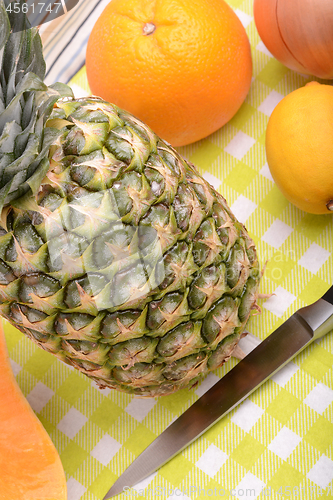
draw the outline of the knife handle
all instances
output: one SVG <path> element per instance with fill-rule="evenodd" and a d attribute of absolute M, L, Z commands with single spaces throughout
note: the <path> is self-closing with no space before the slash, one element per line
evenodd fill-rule
<path fill-rule="evenodd" d="M 322 299 L 323 299 L 333 305 L 333 286 L 323 295 Z"/>
<path fill-rule="evenodd" d="M 322 298 L 310 305 L 302 308 L 298 310 L 295 314 L 303 319 L 311 329 L 313 333 L 313 341 L 320 338 L 333 330 L 333 287 L 331 287 Z"/>

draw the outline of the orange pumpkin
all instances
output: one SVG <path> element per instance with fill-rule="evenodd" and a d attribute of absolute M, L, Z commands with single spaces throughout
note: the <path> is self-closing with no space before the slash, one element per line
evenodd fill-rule
<path fill-rule="evenodd" d="M 3 330 L 0 323 L 0 470 L 0 500 L 67 500 L 65 474 L 58 453 L 46 431 L 23 395 L 13 375 L 8 357 Z"/>

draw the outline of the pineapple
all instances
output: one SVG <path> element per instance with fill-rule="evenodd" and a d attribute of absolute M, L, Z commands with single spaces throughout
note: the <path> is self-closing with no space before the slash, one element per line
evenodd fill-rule
<path fill-rule="evenodd" d="M 260 272 L 254 244 L 243 225 L 236 220 L 223 197 L 200 176 L 196 169 L 140 121 L 125 111 L 96 97 L 74 99 L 69 88 L 61 83 L 48 88 L 43 82 L 45 68 L 40 38 L 36 29 L 30 28 L 24 14 L 7 14 L 8 1 L 0 0 L 1 45 L 0 146 L 1 177 L 0 192 L 1 222 L 0 239 L 0 313 L 10 322 L 41 347 L 96 381 L 101 388 L 108 387 L 143 396 L 161 396 L 194 384 L 211 370 L 218 368 L 229 358 L 242 335 L 252 309 L 256 308 Z"/>

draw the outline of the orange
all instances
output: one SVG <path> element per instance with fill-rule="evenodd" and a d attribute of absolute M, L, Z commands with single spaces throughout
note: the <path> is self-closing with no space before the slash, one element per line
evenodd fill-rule
<path fill-rule="evenodd" d="M 277 185 L 288 200 L 301 209 L 307 212 L 317 214 L 328 214 L 333 212 L 333 93 L 333 86 L 312 82 L 303 87 L 294 91 L 281 100 L 274 110 L 269 120 L 266 133 L 266 152 L 268 164 L 273 178 Z"/>
<path fill-rule="evenodd" d="M 93 27 L 87 47 L 86 64 L 89 85 L 94 94 L 127 110 L 146 123 L 161 137 L 175 146 L 188 144 L 207 136 L 228 122 L 241 106 L 249 90 L 252 73 L 252 64 L 249 40 L 239 19 L 230 7 L 222 0 L 111 0 Z"/>

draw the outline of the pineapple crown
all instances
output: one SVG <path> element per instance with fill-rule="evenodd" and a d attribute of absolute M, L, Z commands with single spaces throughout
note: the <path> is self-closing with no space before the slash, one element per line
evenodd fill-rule
<path fill-rule="evenodd" d="M 0 0 L 0 213 L 4 206 L 29 193 L 35 193 L 49 168 L 48 152 L 51 146 L 60 134 L 59 130 L 45 126 L 55 103 L 63 97 L 73 97 L 71 89 L 66 85 L 57 83 L 48 87 L 43 83 L 46 65 L 44 59 L 41 39 L 37 28 L 32 28 L 26 15 L 21 7 L 18 13 L 12 13 L 8 7 L 11 3 L 23 5 L 25 0 Z"/>

